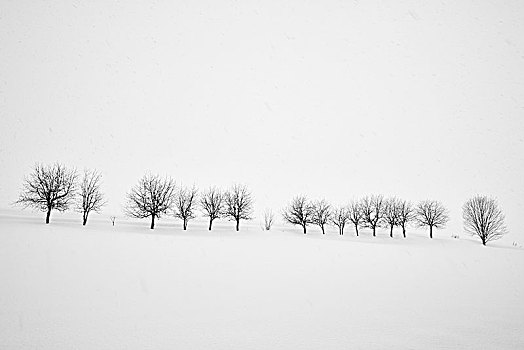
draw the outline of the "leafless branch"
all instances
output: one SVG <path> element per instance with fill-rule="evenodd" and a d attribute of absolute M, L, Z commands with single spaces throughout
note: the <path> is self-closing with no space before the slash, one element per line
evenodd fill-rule
<path fill-rule="evenodd" d="M 200 205 L 202 213 L 209 218 L 209 230 L 213 229 L 212 228 L 212 224 L 214 220 L 219 218 L 223 215 L 224 201 L 224 195 L 220 190 L 215 187 L 211 187 L 200 195 Z"/>
<path fill-rule="evenodd" d="M 449 217 L 447 211 L 441 203 L 435 200 L 426 200 L 419 203 L 415 209 L 416 214 L 415 219 L 417 223 L 420 227 L 428 226 L 430 230 L 430 238 L 433 238 L 433 228 L 440 228 L 444 227 L 449 220 Z"/>
<path fill-rule="evenodd" d="M 282 212 L 283 219 L 287 222 L 294 225 L 300 225 L 303 229 L 303 233 L 306 234 L 308 225 L 313 223 L 314 208 L 308 199 L 304 196 L 296 196 L 291 202 Z"/>
<path fill-rule="evenodd" d="M 186 230 L 188 222 L 192 219 L 196 217 L 194 212 L 196 204 L 198 191 L 196 187 L 194 186 L 190 188 L 188 187 L 181 187 L 175 197 L 174 204 L 174 215 L 183 221 L 183 229 Z"/>
<path fill-rule="evenodd" d="M 321 229 L 323 234 L 325 234 L 325 225 L 329 222 L 331 215 L 331 205 L 324 200 L 318 200 L 313 205 L 313 212 L 312 223 L 318 225 Z"/>
<path fill-rule="evenodd" d="M 97 170 L 93 170 L 85 169 L 83 178 L 80 184 L 80 198 L 77 206 L 77 210 L 83 214 L 83 225 L 86 225 L 88 217 L 91 211 L 99 212 L 106 203 L 101 192 L 100 185 L 101 187 L 101 174 Z"/>
<path fill-rule="evenodd" d="M 169 210 L 173 203 L 175 188 L 175 182 L 170 177 L 162 178 L 158 175 L 145 174 L 127 195 L 127 203 L 125 209 L 126 215 L 136 218 L 146 218 L 151 217 L 151 229 L 154 229 L 155 223 L 155 219 L 159 218 Z"/>
<path fill-rule="evenodd" d="M 384 216 L 385 205 L 385 201 L 383 195 L 372 195 L 363 198 L 361 202 L 361 209 L 363 220 L 365 227 L 371 228 L 373 232 L 373 236 L 376 236 L 376 229 L 380 224 Z"/>
<path fill-rule="evenodd" d="M 464 227 L 467 232 L 480 238 L 484 246 L 487 242 L 499 239 L 508 232 L 504 223 L 505 217 L 502 211 L 498 206 L 496 199 L 485 196 L 477 195 L 466 202 L 463 206 L 463 211 Z"/>
<path fill-rule="evenodd" d="M 274 220 L 274 215 L 271 209 L 266 209 L 264 212 L 264 229 L 268 232 L 271 228 L 273 224 Z"/>
<path fill-rule="evenodd" d="M 30 207 L 47 212 L 46 217 L 46 224 L 48 224 L 50 219 L 51 210 L 55 209 L 59 211 L 64 211 L 68 209 L 73 201 L 76 189 L 77 174 L 75 169 L 68 169 L 62 164 L 56 163 L 52 165 L 35 164 L 33 171 L 29 176 L 24 179 L 23 187 L 18 200 L 14 203 L 21 205 L 25 208 Z"/>
<path fill-rule="evenodd" d="M 239 231 L 240 220 L 251 220 L 252 218 L 253 207 L 254 201 L 251 193 L 245 185 L 235 184 L 225 193 L 224 199 L 225 203 L 224 212 L 224 216 L 236 222 L 236 231 Z"/>

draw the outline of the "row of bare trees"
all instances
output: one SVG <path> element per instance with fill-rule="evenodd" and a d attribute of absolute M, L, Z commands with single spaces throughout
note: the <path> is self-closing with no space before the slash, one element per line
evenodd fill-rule
<path fill-rule="evenodd" d="M 209 230 L 211 230 L 213 221 L 220 218 L 226 218 L 236 222 L 236 231 L 239 231 L 241 220 L 252 220 L 254 200 L 251 193 L 245 185 L 235 184 L 225 191 L 212 187 L 201 193 L 195 186 L 189 187 L 181 186 L 177 188 L 174 180 L 169 177 L 161 177 L 157 175 L 145 174 L 127 195 L 127 202 L 125 208 L 126 215 L 136 218 L 151 218 L 150 228 L 154 230 L 155 220 L 164 215 L 171 213 L 176 217 L 182 220 L 184 230 L 186 230 L 190 220 L 195 218 L 198 210 L 209 219 Z"/>
<path fill-rule="evenodd" d="M 448 212 L 440 202 L 433 200 L 422 201 L 415 205 L 408 201 L 394 197 L 386 198 L 381 195 L 372 195 L 351 201 L 347 206 L 333 207 L 325 200 L 311 201 L 304 196 L 296 196 L 283 211 L 282 216 L 286 222 L 301 226 L 305 235 L 309 224 L 318 225 L 324 235 L 327 224 L 336 225 L 341 236 L 346 226 L 352 224 L 358 237 L 360 228 L 370 228 L 375 237 L 377 227 L 388 227 L 391 238 L 395 227 L 400 227 L 405 238 L 407 226 L 412 225 L 429 228 L 429 237 L 433 238 L 433 229 L 444 227 L 449 219 Z M 251 193 L 245 185 L 236 184 L 226 191 L 212 187 L 200 193 L 196 187 L 177 187 L 173 179 L 156 175 L 145 174 L 127 195 L 126 214 L 133 218 L 151 218 L 151 230 L 155 225 L 155 220 L 169 213 L 182 220 L 184 231 L 190 220 L 195 218 L 198 210 L 209 219 L 209 231 L 215 219 L 226 218 L 236 222 L 236 231 L 240 230 L 240 221 L 252 219 L 254 201 Z M 106 203 L 101 190 L 101 174 L 96 170 L 85 169 L 80 180 L 76 169 L 70 169 L 59 163 L 50 165 L 36 164 L 29 176 L 24 179 L 19 199 L 14 203 L 26 207 L 30 207 L 46 212 L 46 224 L 50 222 L 51 210 L 65 211 L 72 207 L 82 214 L 82 224 L 86 225 L 90 212 L 99 212 Z M 508 232 L 504 224 L 505 217 L 496 200 L 490 197 L 477 195 L 466 202 L 463 206 L 464 227 L 467 232 L 480 238 L 484 245 L 501 237 Z M 275 218 L 271 210 L 264 213 L 264 229 L 269 230 Z M 114 226 L 115 216 L 111 217 Z"/>
<path fill-rule="evenodd" d="M 355 230 L 356 236 L 359 236 L 359 228 L 367 228 L 372 230 L 372 234 L 376 237 L 376 229 L 380 227 L 388 228 L 390 237 L 393 237 L 393 231 L 395 227 L 401 228 L 405 239 L 407 227 L 411 225 L 429 228 L 429 237 L 433 239 L 433 229 L 444 228 L 449 219 L 448 210 L 437 200 L 425 200 L 414 205 L 410 202 L 396 197 L 386 198 L 381 195 L 373 195 L 364 197 L 358 200 L 354 200 L 345 206 L 333 207 L 324 200 L 312 201 L 302 195 L 294 198 L 282 212 L 283 220 L 291 224 L 301 226 L 305 235 L 308 225 L 318 225 L 324 235 L 326 225 L 332 224 L 338 228 L 339 235 L 343 235 L 346 224 L 352 224 Z M 481 238 L 483 244 L 501 237 L 507 232 L 504 223 L 504 216 L 495 199 L 484 196 L 476 196 L 465 203 L 463 207 L 464 224 L 466 231 Z"/>
<path fill-rule="evenodd" d="M 69 169 L 60 163 L 56 163 L 51 165 L 37 164 L 35 165 L 32 173 L 24 179 L 21 194 L 15 204 L 19 204 L 25 207 L 31 207 L 46 212 L 46 224 L 50 223 L 50 216 L 53 209 L 60 211 L 65 211 L 72 207 L 83 215 L 82 224 L 86 225 L 90 212 L 98 212 L 106 203 L 100 189 L 101 183 L 101 174 L 96 170 L 85 169 L 82 177 L 78 183 L 79 177 L 76 169 Z"/>

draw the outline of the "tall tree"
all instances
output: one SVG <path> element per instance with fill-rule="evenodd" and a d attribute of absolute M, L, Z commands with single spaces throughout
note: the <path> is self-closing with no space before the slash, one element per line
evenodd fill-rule
<path fill-rule="evenodd" d="M 433 228 L 443 228 L 449 220 L 449 217 L 447 211 L 443 205 L 439 202 L 435 200 L 425 200 L 418 204 L 415 210 L 416 215 L 415 218 L 416 221 L 420 227 L 429 227 L 430 238 L 433 238 Z"/>
<path fill-rule="evenodd" d="M 46 212 L 46 224 L 49 224 L 51 211 L 55 209 L 59 211 L 66 211 L 74 201 L 75 193 L 77 186 L 77 174 L 75 169 L 69 169 L 60 163 L 56 163 L 52 165 L 35 164 L 33 171 L 29 176 L 24 179 L 23 187 L 18 199 L 14 204 L 19 204 L 25 207 L 31 207 L 38 210 Z"/>
<path fill-rule="evenodd" d="M 82 213 L 83 217 L 83 225 L 86 225 L 90 212 L 99 212 L 105 204 L 104 198 L 100 188 L 101 184 L 101 174 L 97 170 L 93 170 L 85 169 L 82 181 L 80 184 L 80 199 L 77 208 L 78 211 Z"/>
<path fill-rule="evenodd" d="M 254 201 L 251 193 L 245 185 L 235 184 L 225 193 L 224 200 L 225 204 L 224 211 L 224 215 L 232 220 L 236 222 L 236 231 L 239 231 L 240 223 L 241 220 L 252 220 L 253 207 Z"/>
<path fill-rule="evenodd" d="M 183 230 L 186 230 L 189 220 L 195 218 L 195 208 L 197 199 L 198 191 L 196 187 L 194 186 L 190 188 L 181 186 L 175 197 L 174 204 L 174 215 L 183 221 Z"/>
<path fill-rule="evenodd" d="M 146 218 L 151 217 L 151 223 L 150 228 L 154 229 L 155 223 L 155 219 L 158 219 L 170 209 L 173 203 L 175 188 L 175 181 L 168 177 L 162 178 L 158 175 L 145 174 L 127 195 L 127 203 L 125 209 L 126 214 L 131 217 L 138 218 Z"/>
<path fill-rule="evenodd" d="M 384 216 L 385 205 L 385 201 L 383 195 L 372 195 L 363 198 L 361 202 L 361 207 L 363 219 L 364 223 L 367 227 L 372 229 L 374 238 L 376 235 L 376 229 L 380 224 Z"/>
<path fill-rule="evenodd" d="M 212 230 L 212 225 L 214 220 L 219 218 L 223 215 L 224 203 L 224 195 L 217 187 L 212 187 L 202 193 L 200 197 L 200 205 L 202 213 L 209 218 L 209 230 Z"/>
<path fill-rule="evenodd" d="M 340 207 L 334 208 L 331 214 L 331 221 L 334 225 L 338 227 L 339 233 L 339 235 L 343 235 L 345 226 L 349 219 L 348 209 L 345 207 Z"/>
<path fill-rule="evenodd" d="M 467 232 L 480 238 L 483 245 L 486 245 L 488 242 L 502 238 L 507 232 L 507 230 L 504 223 L 505 217 L 502 211 L 499 207 L 496 199 L 490 197 L 479 195 L 477 195 L 467 201 L 463 206 L 463 211 L 464 227 Z"/>
<path fill-rule="evenodd" d="M 285 221 L 291 224 L 296 225 L 300 225 L 303 229 L 303 233 L 306 234 L 308 225 L 313 223 L 314 207 L 311 203 L 306 196 L 296 196 L 291 202 L 282 212 L 282 216 Z"/>
<path fill-rule="evenodd" d="M 398 216 L 399 218 L 398 209 L 398 200 L 396 197 L 392 197 L 385 200 L 383 220 L 388 226 L 390 230 L 390 237 L 393 237 L 393 228 L 398 225 L 399 221 Z"/>
<path fill-rule="evenodd" d="M 403 237 L 406 238 L 406 229 L 407 225 L 415 219 L 415 211 L 411 202 L 404 200 L 400 200 L 397 202 L 398 226 L 402 227 Z"/>
<path fill-rule="evenodd" d="M 348 218 L 353 224 L 356 232 L 356 236 L 359 236 L 359 227 L 363 224 L 365 223 L 363 214 L 361 201 L 357 200 L 352 200 L 349 204 L 347 208 L 348 214 Z"/>
<path fill-rule="evenodd" d="M 318 200 L 313 205 L 313 215 L 312 219 L 313 223 L 320 227 L 322 231 L 322 234 L 325 234 L 325 226 L 329 221 L 331 217 L 331 205 L 327 201 L 323 200 Z"/>

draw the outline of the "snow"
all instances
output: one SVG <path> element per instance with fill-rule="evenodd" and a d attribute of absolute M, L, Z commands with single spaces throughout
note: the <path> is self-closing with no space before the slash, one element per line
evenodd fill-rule
<path fill-rule="evenodd" d="M 108 219 L 95 217 L 83 228 L 77 220 L 52 217 L 51 225 L 45 225 L 41 217 L 0 214 L 0 348 L 7 349 L 313 349 L 363 348 L 368 349 L 524 349 L 524 250 L 505 242 L 486 247 L 471 239 L 454 239 L 440 231 L 432 241 L 420 232 L 409 234 L 407 239 L 387 237 L 385 230 L 375 238 L 366 232 L 355 238 L 350 227 L 342 238 L 333 229 L 323 236 L 313 227 L 308 235 L 300 234 L 300 228 L 283 226 L 264 233 L 256 223 L 241 225 L 241 232 L 234 232 L 232 223 L 218 222 L 214 231 L 208 233 L 205 222 L 190 222 L 189 231 L 183 232 L 178 221 L 160 220 L 155 231 L 148 230 L 148 222 L 116 221 L 114 228 Z"/>

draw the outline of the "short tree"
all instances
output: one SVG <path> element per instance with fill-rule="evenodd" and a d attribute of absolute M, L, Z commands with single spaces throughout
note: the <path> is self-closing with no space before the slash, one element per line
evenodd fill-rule
<path fill-rule="evenodd" d="M 24 179 L 23 187 L 18 200 L 14 203 L 21 205 L 25 208 L 29 207 L 46 212 L 46 224 L 49 224 L 51 211 L 55 209 L 59 211 L 66 211 L 74 201 L 76 188 L 77 174 L 75 169 L 68 169 L 62 164 L 56 163 L 52 165 L 35 164 L 33 171 L 29 176 Z"/>
<path fill-rule="evenodd" d="M 362 211 L 362 205 L 360 201 L 356 200 L 352 200 L 347 207 L 348 216 L 349 222 L 350 220 L 353 224 L 356 232 L 356 236 L 359 236 L 359 227 L 364 224 L 364 219 Z"/>
<path fill-rule="evenodd" d="M 274 220 L 274 215 L 271 209 L 266 209 L 264 213 L 264 229 L 268 232 L 271 228 L 273 224 Z"/>
<path fill-rule="evenodd" d="M 136 218 L 146 218 L 151 217 L 151 223 L 150 228 L 154 229 L 155 223 L 155 219 L 160 218 L 164 214 L 172 207 L 175 190 L 175 181 L 168 177 L 163 178 L 158 175 L 145 174 L 127 195 L 127 202 L 125 208 L 126 215 Z"/>
<path fill-rule="evenodd" d="M 386 223 L 390 230 L 390 237 L 393 237 L 393 228 L 398 225 L 398 200 L 396 197 L 392 197 L 385 200 L 383 220 Z"/>
<path fill-rule="evenodd" d="M 443 228 L 449 220 L 449 217 L 447 211 L 441 203 L 435 200 L 426 200 L 419 203 L 415 209 L 415 219 L 420 227 L 429 227 L 430 238 L 433 238 L 433 228 Z"/>
<path fill-rule="evenodd" d="M 477 195 L 467 201 L 463 206 L 463 211 L 464 227 L 466 232 L 479 237 L 485 246 L 488 242 L 502 238 L 507 232 L 507 230 L 504 223 L 505 217 L 502 211 L 499 207 L 496 199 L 485 196 Z"/>
<path fill-rule="evenodd" d="M 300 225 L 303 229 L 303 233 L 306 234 L 308 225 L 313 223 L 314 208 L 308 199 L 304 196 L 296 196 L 290 203 L 282 212 L 282 216 L 285 221 L 291 224 L 296 225 Z"/>
<path fill-rule="evenodd" d="M 198 191 L 196 187 L 194 186 L 190 188 L 181 186 L 175 196 L 174 203 L 174 216 L 182 220 L 183 224 L 183 230 L 187 230 L 188 221 L 196 217 L 195 213 L 195 209 L 197 200 Z"/>
<path fill-rule="evenodd" d="M 253 207 L 254 201 L 251 193 L 245 185 L 235 184 L 225 193 L 224 200 L 224 216 L 229 218 L 231 220 L 236 222 L 236 231 L 239 231 L 240 223 L 241 220 L 252 220 Z"/>
<path fill-rule="evenodd" d="M 77 207 L 77 211 L 81 212 L 83 216 L 83 225 L 86 225 L 90 212 L 96 212 L 98 213 L 105 204 L 105 202 L 100 188 L 101 184 L 101 174 L 97 170 L 93 170 L 85 169 L 82 181 L 80 184 L 80 198 Z"/>
<path fill-rule="evenodd" d="M 224 203 L 224 197 L 222 192 L 218 188 L 214 187 L 210 187 L 210 188 L 202 193 L 200 197 L 200 204 L 201 210 L 204 216 L 209 217 L 209 225 L 208 229 L 211 230 L 212 228 L 213 221 L 221 217 L 223 213 Z"/>
<path fill-rule="evenodd" d="M 348 210 L 346 207 L 340 207 L 334 208 L 331 214 L 331 221 L 334 225 L 338 227 L 339 233 L 339 235 L 343 235 L 345 226 L 349 219 Z"/>
<path fill-rule="evenodd" d="M 402 229 L 403 237 L 406 238 L 406 229 L 407 225 L 415 219 L 415 211 L 411 202 L 404 200 L 397 200 L 397 225 L 403 228 Z"/>
<path fill-rule="evenodd" d="M 385 201 L 383 195 L 371 195 L 363 198 L 361 202 L 361 208 L 363 220 L 365 226 L 372 229 L 374 238 L 376 235 L 376 229 L 380 224 L 384 216 L 385 205 Z"/>
<path fill-rule="evenodd" d="M 320 200 L 313 203 L 313 208 L 314 210 L 312 219 L 313 223 L 321 228 L 323 234 L 325 234 L 325 225 L 329 222 L 331 215 L 331 205 L 324 200 Z"/>
<path fill-rule="evenodd" d="M 110 219 L 112 223 L 112 226 L 116 225 L 115 224 L 116 216 L 110 216 Z"/>

